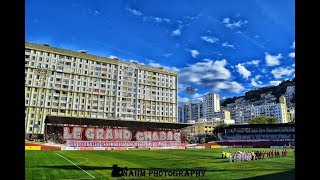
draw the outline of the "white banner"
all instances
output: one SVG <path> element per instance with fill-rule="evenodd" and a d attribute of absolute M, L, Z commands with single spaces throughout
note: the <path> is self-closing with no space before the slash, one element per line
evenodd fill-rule
<path fill-rule="evenodd" d="M 67 140 L 66 142 L 66 146 L 69 147 L 160 147 L 181 146 L 181 141 L 83 141 L 71 140 Z"/>

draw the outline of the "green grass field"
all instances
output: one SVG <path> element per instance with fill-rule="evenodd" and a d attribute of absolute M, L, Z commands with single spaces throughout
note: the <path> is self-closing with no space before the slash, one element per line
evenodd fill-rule
<path fill-rule="evenodd" d="M 164 168 L 168 169 L 191 168 L 203 168 L 207 169 L 203 177 L 197 177 L 197 179 L 280 179 L 295 179 L 295 161 L 293 151 L 289 150 L 287 158 L 275 158 L 244 162 L 229 163 L 227 159 L 221 159 L 221 149 L 189 149 L 185 150 L 147 150 L 91 151 L 25 151 L 25 172 L 27 180 L 36 179 L 90 179 L 163 179 L 165 177 L 156 177 L 152 176 L 140 177 L 129 177 L 111 178 L 112 165 L 116 164 L 121 167 L 136 168 Z M 195 179 L 195 175 L 193 178 L 181 177 L 176 177 L 176 179 Z M 231 149 L 233 153 L 236 149 Z M 251 150 L 247 148 L 245 150 Z M 172 176 L 170 179 L 174 179 Z"/>

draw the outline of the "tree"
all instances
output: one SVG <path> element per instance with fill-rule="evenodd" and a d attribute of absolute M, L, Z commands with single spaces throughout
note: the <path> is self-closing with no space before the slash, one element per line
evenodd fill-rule
<path fill-rule="evenodd" d="M 228 126 L 226 123 L 223 123 L 218 125 L 214 128 L 213 132 L 216 133 L 221 129 L 222 129 Z"/>
<path fill-rule="evenodd" d="M 258 116 L 258 117 L 251 119 L 250 124 L 276 124 L 278 123 L 278 119 L 274 117 Z"/>
<path fill-rule="evenodd" d="M 273 117 L 267 117 L 267 123 L 270 124 L 277 124 L 279 122 L 277 118 Z"/>
<path fill-rule="evenodd" d="M 205 143 L 206 139 L 205 141 L 205 137 L 201 137 L 200 140 L 200 144 Z"/>
<path fill-rule="evenodd" d="M 220 130 L 228 126 L 226 123 L 223 123 L 218 125 L 214 128 L 212 138 L 211 136 L 210 140 L 216 140 L 217 141 L 218 139 L 218 135 L 217 135 Z"/>
<path fill-rule="evenodd" d="M 267 124 L 267 118 L 264 116 L 260 116 L 255 118 L 254 118 L 250 120 L 250 124 Z"/>

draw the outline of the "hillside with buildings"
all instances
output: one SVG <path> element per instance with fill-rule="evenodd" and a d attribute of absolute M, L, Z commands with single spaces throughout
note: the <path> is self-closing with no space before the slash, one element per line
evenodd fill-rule
<path fill-rule="evenodd" d="M 247 124 L 254 118 L 261 116 L 275 117 L 279 123 L 287 123 L 295 121 L 295 79 L 282 81 L 278 86 L 264 87 L 246 92 L 244 96 L 229 98 L 220 100 L 219 94 L 209 93 L 203 96 L 203 101 L 184 104 L 178 107 L 178 118 L 180 123 L 194 123 L 193 128 L 189 131 L 194 135 L 205 134 L 212 135 L 214 127 L 222 123 L 231 124 Z"/>
<path fill-rule="evenodd" d="M 243 98 L 247 101 L 251 101 L 252 102 L 261 100 L 261 95 L 266 94 L 270 94 L 277 98 L 275 102 L 279 102 L 279 100 L 278 100 L 280 96 L 286 93 L 288 85 L 289 86 L 295 86 L 295 78 L 291 79 L 293 80 L 287 80 L 280 83 L 279 85 L 275 86 L 264 87 L 251 90 L 247 92 L 246 92 L 244 96 L 237 96 L 230 98 L 228 98 L 221 100 L 221 106 L 227 107 L 227 104 L 234 103 L 236 99 L 240 99 Z M 292 102 L 293 103 L 295 102 L 295 98 L 291 99 L 290 97 L 290 99 Z"/>

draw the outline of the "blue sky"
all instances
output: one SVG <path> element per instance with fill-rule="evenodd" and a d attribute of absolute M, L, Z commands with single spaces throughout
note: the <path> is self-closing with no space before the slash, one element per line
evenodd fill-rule
<path fill-rule="evenodd" d="M 234 0 L 219 1 L 215 0 L 190 1 L 178 0 L 174 1 L 164 0 L 158 1 L 152 0 L 148 1 L 136 0 L 129 1 L 113 0 L 70 0 L 66 1 L 58 0 L 26 0 L 25 33 L 27 42 L 44 44 L 72 50 L 87 50 L 89 54 L 93 54 L 106 57 L 115 57 L 127 61 L 134 61 L 156 67 L 161 66 L 168 69 L 178 71 L 179 75 L 179 103 L 187 102 L 187 97 L 184 90 L 188 85 L 197 89 L 193 99 L 198 100 L 205 94 L 210 92 L 219 93 L 221 98 L 244 95 L 246 91 L 260 87 L 275 85 L 284 80 L 293 78 L 295 73 L 295 10 L 294 0 L 248 0 L 244 1 Z"/>

